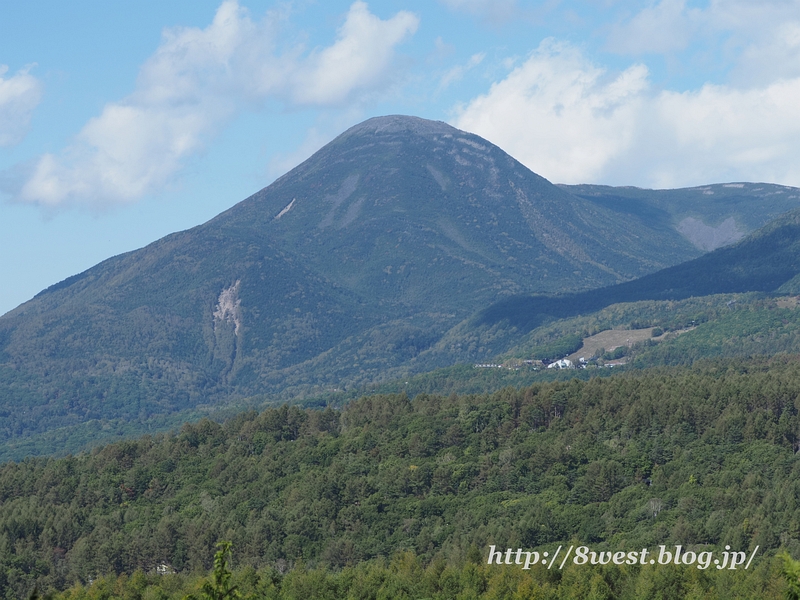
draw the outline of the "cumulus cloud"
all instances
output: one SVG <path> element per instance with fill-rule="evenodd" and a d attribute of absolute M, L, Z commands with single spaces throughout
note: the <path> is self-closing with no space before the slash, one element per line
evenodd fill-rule
<path fill-rule="evenodd" d="M 764 86 L 740 89 L 727 86 L 706 84 L 699 90 L 680 93 L 664 91 L 652 98 L 647 108 L 640 116 L 642 136 L 627 152 L 628 166 L 613 165 L 614 169 L 629 173 L 632 167 L 647 168 L 649 183 L 657 187 L 705 183 L 711 181 L 747 180 L 776 182 L 800 187 L 800 167 L 796 159 L 800 151 L 800 114 L 797 109 L 797 100 L 800 96 L 800 78 L 779 80 Z"/>
<path fill-rule="evenodd" d="M 731 81 L 741 85 L 763 84 L 781 77 L 797 77 L 800 73 L 800 2 L 796 0 L 762 0 L 756 3 L 749 0 L 712 0 L 702 7 L 692 6 L 684 0 L 658 0 L 609 27 L 606 49 L 621 54 L 634 56 L 649 53 L 672 55 L 685 51 L 693 65 L 713 64 L 722 65 L 724 71 L 731 74 Z"/>
<path fill-rule="evenodd" d="M 337 41 L 331 46 L 311 55 L 302 69 L 296 70 L 291 80 L 292 96 L 296 102 L 304 104 L 321 104 L 340 103 L 346 100 L 353 91 L 371 87 L 383 81 L 386 76 L 385 68 L 391 62 L 394 47 L 417 29 L 419 21 L 417 17 L 407 12 L 399 13 L 385 22 L 370 13 L 365 3 L 356 1 L 351 8 L 346 21 L 340 30 Z"/>
<path fill-rule="evenodd" d="M 240 110 L 260 104 L 268 98 L 276 98 L 291 106 L 336 106 L 352 102 L 361 94 L 384 84 L 391 76 L 396 46 L 415 32 L 419 22 L 415 15 L 402 11 L 386 21 L 372 15 L 363 1 L 353 2 L 332 46 L 307 52 L 297 47 L 283 53 L 277 51 L 278 17 L 271 15 L 256 23 L 235 0 L 224 0 L 211 23 L 207 28 L 176 28 L 165 30 L 162 43 L 141 69 L 135 91 L 124 100 L 106 105 L 100 115 L 90 120 L 77 135 L 74 143 L 59 154 L 45 154 L 28 168 L 28 176 L 13 194 L 20 201 L 55 206 L 73 203 L 99 205 L 129 202 L 166 185 L 189 157 L 203 149 L 210 138 Z"/>
<path fill-rule="evenodd" d="M 504 80 L 492 85 L 488 93 L 473 100 L 459 111 L 455 124 L 459 128 L 474 132 L 497 144 L 535 171 L 549 178 L 562 182 L 578 181 L 599 176 L 607 166 L 610 157 L 617 155 L 630 143 L 635 131 L 635 118 L 646 87 L 647 69 L 639 64 L 615 77 L 609 78 L 603 70 L 588 63 L 577 49 L 547 40 L 519 67 L 513 70 Z"/>
<path fill-rule="evenodd" d="M 792 78 L 800 76 L 800 19 L 792 21 L 780 22 L 765 39 L 747 44 L 743 49 L 738 59 L 738 63 L 734 76 L 736 80 L 741 80 L 751 83 L 762 83 L 772 81 L 781 78 Z"/>
<path fill-rule="evenodd" d="M 592 63 L 573 47 L 546 42 L 521 65 L 489 90 L 458 110 L 454 125 L 476 133 L 496 143 L 533 170 L 554 181 L 566 183 L 593 182 L 661 187 L 671 187 L 737 179 L 800 185 L 800 167 L 795 159 L 800 153 L 800 117 L 796 100 L 800 95 L 800 78 L 779 80 L 766 85 L 740 89 L 729 86 L 705 84 L 701 89 L 682 92 L 653 90 L 645 67 L 637 64 L 616 75 Z"/>
<path fill-rule="evenodd" d="M 0 146 L 10 146 L 18 143 L 23 139 L 28 128 L 33 111 L 41 99 L 42 87 L 40 81 L 29 73 L 29 68 L 24 69 L 9 77 L 5 76 L 8 71 L 8 66 L 0 64 Z"/>

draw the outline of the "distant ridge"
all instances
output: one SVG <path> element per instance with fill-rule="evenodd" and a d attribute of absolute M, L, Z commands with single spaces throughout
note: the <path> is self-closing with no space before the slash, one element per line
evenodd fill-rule
<path fill-rule="evenodd" d="M 800 189 L 787 186 L 763 183 L 734 182 L 699 186 L 690 188 L 653 190 L 628 186 L 616 187 L 597 185 L 559 185 L 562 189 L 591 202 L 622 214 L 635 214 L 652 223 L 659 222 L 666 223 L 696 248 L 703 251 L 710 251 L 735 242 L 772 220 L 793 209 L 800 208 Z"/>
<path fill-rule="evenodd" d="M 615 303 L 648 300 L 682 300 L 690 297 L 717 294 L 751 292 L 775 292 L 800 274 L 800 210 L 795 210 L 770 223 L 736 244 L 716 250 L 691 261 L 674 266 L 629 282 L 581 293 L 555 296 L 521 296 L 500 301 L 482 312 L 479 321 L 484 326 L 504 321 L 524 330 L 531 330 L 549 318 L 564 318 L 593 312 Z"/>

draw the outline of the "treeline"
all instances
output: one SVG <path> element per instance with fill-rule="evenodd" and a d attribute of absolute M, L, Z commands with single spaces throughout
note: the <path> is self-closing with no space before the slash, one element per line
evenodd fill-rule
<path fill-rule="evenodd" d="M 675 301 L 653 301 L 614 305 L 591 315 L 562 320 L 534 329 L 503 357 L 534 358 L 548 355 L 552 358 L 560 358 L 573 351 L 576 338 L 584 338 L 608 329 L 634 329 L 652 327 L 668 335 L 661 342 L 647 341 L 621 351 L 634 358 L 633 365 L 638 368 L 668 365 L 690 365 L 697 360 L 722 357 L 734 357 L 769 356 L 782 353 L 800 353 L 800 310 L 796 307 L 795 298 L 769 296 L 762 294 L 726 294 Z"/>
<path fill-rule="evenodd" d="M 424 571 L 440 564 L 456 570 L 478 564 L 490 545 L 545 551 L 573 540 L 604 550 L 654 548 L 661 544 L 751 552 L 758 545 L 761 569 L 779 547 L 800 556 L 800 358 L 785 357 L 752 361 L 734 360 L 627 373 L 614 377 L 546 383 L 484 395 L 387 395 L 366 397 L 350 403 L 342 412 L 285 407 L 241 414 L 221 425 L 208 420 L 186 425 L 178 432 L 112 444 L 77 457 L 28 459 L 0 466 L 0 587 L 8 597 L 23 597 L 38 583 L 40 590 L 62 590 L 105 577 L 164 569 L 184 574 L 208 570 L 215 545 L 221 539 L 233 541 L 238 569 L 288 574 L 300 570 L 331 581 L 354 569 L 393 569 L 392 557 L 409 552 Z M 481 565 L 488 579 L 501 575 Z"/>
<path fill-rule="evenodd" d="M 421 598 L 433 600 L 485 599 L 500 600 L 573 600 L 581 598 L 596 600 L 727 600 L 733 598 L 783 599 L 800 589 L 796 564 L 784 564 L 781 557 L 773 558 L 750 570 L 703 570 L 673 566 L 620 567 L 616 566 L 573 566 L 560 570 L 548 570 L 539 564 L 526 572 L 515 566 L 488 566 L 477 553 L 458 563 L 437 559 L 425 564 L 410 551 L 397 552 L 391 559 L 379 558 L 336 570 L 324 567 L 310 568 L 303 563 L 284 573 L 269 567 L 258 570 L 251 567 L 229 568 L 227 563 L 217 563 L 211 576 L 170 574 L 160 575 L 138 571 L 131 575 L 101 577 L 87 585 L 75 585 L 51 600 L 104 600 L 108 598 L 131 600 L 155 599 L 164 600 L 239 598 L 246 600 L 310 600 L 372 599 L 411 600 Z"/>
<path fill-rule="evenodd" d="M 714 318 L 703 322 L 694 330 L 641 352 L 634 364 L 639 367 L 655 365 L 687 365 L 702 358 L 765 355 L 800 352 L 800 308 L 780 308 L 774 298 L 764 298 L 748 302 L 729 301 L 725 309 Z"/>

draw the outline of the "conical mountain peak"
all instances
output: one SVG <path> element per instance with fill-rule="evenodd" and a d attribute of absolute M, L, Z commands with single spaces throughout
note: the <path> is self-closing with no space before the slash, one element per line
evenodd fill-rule
<path fill-rule="evenodd" d="M 372 118 L 349 129 L 284 177 L 207 225 L 238 231 L 237 236 L 260 235 L 303 256 L 305 263 L 356 293 L 394 305 L 413 306 L 447 314 L 456 306 L 467 315 L 475 305 L 524 290 L 553 291 L 585 289 L 615 283 L 692 256 L 655 257 L 631 228 L 538 176 L 491 142 L 443 123 L 404 115 Z M 632 253 L 639 249 L 656 261 L 631 259 Z"/>
<path fill-rule="evenodd" d="M 453 135 L 466 133 L 441 121 L 435 121 L 413 116 L 399 115 L 390 115 L 371 118 L 348 129 L 339 137 L 346 137 L 358 135 L 387 134 L 407 133 L 419 135 Z"/>

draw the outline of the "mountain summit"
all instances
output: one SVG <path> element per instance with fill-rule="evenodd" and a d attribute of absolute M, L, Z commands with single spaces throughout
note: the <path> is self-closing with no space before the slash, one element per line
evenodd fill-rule
<path fill-rule="evenodd" d="M 520 294 L 577 292 L 622 282 L 698 256 L 702 252 L 679 232 L 668 211 L 639 204 L 628 195 L 621 201 L 607 190 L 581 190 L 581 197 L 551 184 L 487 141 L 443 123 L 405 116 L 372 118 L 348 130 L 272 184 L 203 225 L 165 237 L 139 250 L 118 256 L 52 286 L 0 319 L 0 443 L 92 422 L 98 436 L 120 423 L 148 423 L 152 418 L 255 394 L 277 394 L 280 398 L 371 381 L 396 374 L 458 322 L 494 302 Z M 708 217 L 694 203 L 696 219 Z"/>
<path fill-rule="evenodd" d="M 351 290 L 389 303 L 452 312 L 454 308 L 470 311 L 477 304 L 522 291 L 547 291 L 587 289 L 626 280 L 696 256 L 696 250 L 672 231 L 662 243 L 653 244 L 654 231 L 565 192 L 545 180 L 484 139 L 439 122 L 403 116 L 373 118 L 346 131 L 297 168 L 205 226 L 243 235 L 256 229 L 297 254 L 310 266 Z"/>

